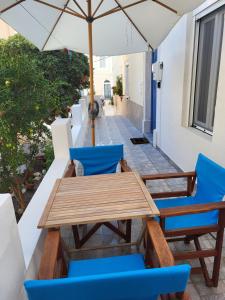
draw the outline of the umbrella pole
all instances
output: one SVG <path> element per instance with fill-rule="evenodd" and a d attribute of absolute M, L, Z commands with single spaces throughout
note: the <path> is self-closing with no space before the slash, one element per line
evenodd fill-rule
<path fill-rule="evenodd" d="M 88 16 L 87 20 L 88 24 L 88 33 L 89 51 L 89 64 L 90 82 L 90 102 L 91 112 L 93 112 L 94 108 L 94 83 L 93 64 L 93 51 L 92 32 L 92 21 L 93 21 L 92 17 L 91 0 L 88 0 Z M 95 146 L 95 119 L 92 113 L 91 116 L 91 132 L 92 146 Z"/>

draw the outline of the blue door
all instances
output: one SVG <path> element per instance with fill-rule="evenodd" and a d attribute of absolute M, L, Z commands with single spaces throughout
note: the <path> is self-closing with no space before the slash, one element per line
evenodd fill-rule
<path fill-rule="evenodd" d="M 152 133 L 155 128 L 156 130 L 156 110 L 157 92 L 157 83 L 154 79 L 153 81 L 153 74 L 151 74 L 151 131 Z M 154 64 L 157 60 L 157 49 L 152 52 L 152 64 Z"/>

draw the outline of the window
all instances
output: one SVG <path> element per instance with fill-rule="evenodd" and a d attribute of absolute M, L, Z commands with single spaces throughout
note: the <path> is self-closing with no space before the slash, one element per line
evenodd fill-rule
<path fill-rule="evenodd" d="M 216 101 L 218 77 L 219 73 L 221 49 L 223 33 L 224 19 L 224 9 L 220 9 L 203 17 L 197 21 L 197 38 L 198 40 L 196 44 L 196 63 L 195 76 L 193 118 L 192 125 L 209 133 L 213 132 L 214 117 Z"/>

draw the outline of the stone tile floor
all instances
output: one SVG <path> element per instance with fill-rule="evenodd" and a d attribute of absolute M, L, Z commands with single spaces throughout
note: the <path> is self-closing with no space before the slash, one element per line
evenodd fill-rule
<path fill-rule="evenodd" d="M 150 174 L 170 172 L 175 172 L 179 169 L 159 151 L 150 144 L 138 145 L 133 145 L 130 141 L 130 137 L 140 137 L 141 133 L 124 117 L 114 114 L 114 107 L 106 104 L 105 112 L 105 116 L 97 119 L 96 126 L 96 145 L 124 143 L 125 157 L 130 167 L 141 174 Z M 192 300 L 220 300 L 225 299 L 225 246 L 223 252 L 223 256 L 220 274 L 220 280 L 218 288 L 210 288 L 206 287 L 202 275 L 192 275 L 188 284 L 188 291 Z M 84 258 L 100 257 L 124 254 L 137 251 L 128 247 L 126 248 L 115 248 L 104 250 L 97 250 L 78 252 L 71 252 L 70 256 L 75 259 Z M 102 227 L 97 232 L 86 244 L 86 246 L 101 245 L 111 245 L 120 242 L 119 238 L 106 228 Z M 151 192 L 155 192 L 175 190 L 180 190 L 185 187 L 185 181 L 182 179 L 175 179 L 166 181 L 162 180 L 148 183 L 148 187 Z M 63 233 L 66 247 L 70 248 L 74 247 L 72 232 L 70 228 L 64 228 Z M 141 220 L 134 220 L 132 227 L 132 240 L 135 240 L 141 228 Z M 193 244 L 186 245 L 182 242 L 178 242 L 170 245 L 171 249 L 182 250 L 193 248 Z M 203 248 L 208 248 L 214 245 L 214 239 L 210 236 L 204 236 L 201 240 Z M 88 129 L 85 140 L 84 145 L 90 145 L 90 132 Z M 205 259 L 210 270 L 212 268 L 212 258 Z M 192 261 L 191 264 L 198 265 L 198 261 Z M 84 228 L 79 229 L 84 231 Z"/>

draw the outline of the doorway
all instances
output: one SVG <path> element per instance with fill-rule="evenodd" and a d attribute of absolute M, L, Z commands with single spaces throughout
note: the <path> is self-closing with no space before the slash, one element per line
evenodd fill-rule
<path fill-rule="evenodd" d="M 105 80 L 104 83 L 104 98 L 107 99 L 111 99 L 112 96 L 111 91 L 111 84 L 109 80 Z"/>

